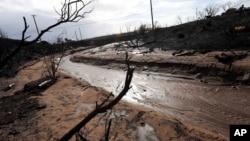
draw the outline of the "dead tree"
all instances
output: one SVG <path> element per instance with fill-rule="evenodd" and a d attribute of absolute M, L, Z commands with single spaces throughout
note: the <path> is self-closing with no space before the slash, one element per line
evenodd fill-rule
<path fill-rule="evenodd" d="M 138 49 L 147 45 L 157 42 L 157 41 L 159 37 L 159 29 L 156 28 L 152 30 L 153 29 L 147 28 L 148 27 L 144 24 L 143 24 L 137 29 L 136 27 L 135 30 L 132 32 L 130 32 L 130 28 L 128 27 L 127 26 L 127 31 L 129 35 L 129 40 L 128 40 L 121 44 L 130 47 L 134 49 L 136 48 Z"/>
<path fill-rule="evenodd" d="M 65 52 L 63 50 L 61 53 L 57 54 L 53 53 L 48 55 L 48 56 L 43 57 L 43 62 L 44 60 L 46 70 L 48 75 L 53 78 L 57 77 L 56 76 L 56 74 L 61 63 L 64 56 L 65 56 Z"/>
<path fill-rule="evenodd" d="M 220 6 L 216 4 L 211 3 L 207 5 L 204 9 L 200 11 L 197 8 L 196 11 L 196 23 L 197 25 L 202 27 L 202 31 L 206 30 L 208 25 L 209 26 L 211 25 L 211 21 L 212 17 L 216 16 L 216 15 L 219 11 L 220 10 Z"/>
<path fill-rule="evenodd" d="M 217 16 L 215 15 L 219 12 L 220 8 L 219 5 L 215 4 L 211 4 L 207 5 L 204 9 L 204 11 L 207 17 L 208 16 L 212 17 Z"/>
<path fill-rule="evenodd" d="M 111 94 L 100 104 L 96 104 L 96 108 L 86 117 L 81 121 L 74 127 L 63 136 L 60 140 L 61 141 L 67 141 L 73 136 L 78 133 L 81 129 L 83 127 L 92 119 L 100 113 L 104 113 L 108 110 L 113 108 L 122 98 L 128 91 L 131 87 L 130 85 L 132 80 L 134 68 L 130 66 L 128 57 L 128 53 L 126 51 L 126 56 L 127 72 L 125 80 L 125 85 L 123 89 L 117 97 L 108 103 L 107 103 L 110 98 L 113 95 Z M 107 133 L 106 135 L 106 139 L 108 137 Z"/>
<path fill-rule="evenodd" d="M 180 16 L 177 16 L 176 19 L 176 24 L 179 25 L 183 24 L 182 20 Z"/>
<path fill-rule="evenodd" d="M 92 9 L 88 11 L 84 11 L 84 7 L 85 8 L 89 5 L 96 0 L 91 0 L 86 3 L 82 0 L 64 0 L 64 4 L 63 2 L 61 9 L 59 10 L 61 11 L 55 10 L 59 17 L 58 21 L 54 24 L 49 26 L 41 31 L 34 39 L 30 41 L 25 41 L 31 36 L 25 36 L 26 32 L 29 27 L 29 26 L 26 21 L 26 19 L 27 18 L 23 17 L 24 25 L 24 29 L 22 32 L 22 37 L 20 42 L 17 48 L 4 58 L 1 60 L 0 65 L 0 69 L 2 69 L 8 62 L 10 60 L 20 51 L 23 46 L 26 46 L 36 42 L 47 32 L 53 28 L 65 23 L 73 22 L 77 22 L 84 18 L 86 14 L 88 14 L 92 12 L 94 10 Z"/>
<path fill-rule="evenodd" d="M 229 0 L 231 1 L 228 1 L 221 5 L 221 6 L 225 13 L 228 9 L 239 7 L 241 4 L 242 6 L 242 1 L 235 1 Z"/>

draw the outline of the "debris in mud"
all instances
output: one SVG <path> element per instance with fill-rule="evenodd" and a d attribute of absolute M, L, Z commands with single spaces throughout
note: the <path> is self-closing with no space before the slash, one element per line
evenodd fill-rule
<path fill-rule="evenodd" d="M 137 127 L 137 140 L 140 141 L 160 141 L 157 136 L 153 127 L 146 123 L 142 126 Z"/>
<path fill-rule="evenodd" d="M 177 50 L 179 51 L 175 51 L 171 54 L 174 56 L 177 54 L 179 54 L 183 52 L 183 50 Z"/>
<path fill-rule="evenodd" d="M 4 88 L 3 89 L 4 92 L 6 92 L 13 88 L 15 84 L 16 83 L 12 83 L 10 84 Z"/>
<path fill-rule="evenodd" d="M 142 70 L 143 71 L 147 71 L 148 70 L 148 66 L 144 66 Z"/>
<path fill-rule="evenodd" d="M 8 135 L 14 135 L 14 136 L 18 134 L 19 134 L 21 133 L 14 129 L 8 133 L 10 134 Z"/>
<path fill-rule="evenodd" d="M 190 56 L 195 54 L 195 51 L 193 50 L 187 50 L 185 51 L 182 50 L 172 53 L 173 56 Z"/>
<path fill-rule="evenodd" d="M 43 104 L 41 104 L 37 106 L 36 109 L 39 110 L 47 108 L 47 105 Z"/>
<path fill-rule="evenodd" d="M 138 114 L 133 117 L 132 120 L 129 121 L 127 125 L 127 128 L 137 128 L 137 126 L 144 122 L 142 118 L 142 116 L 146 113 L 143 111 L 139 111 Z"/>
<path fill-rule="evenodd" d="M 202 73 L 198 73 L 194 75 L 194 78 L 197 79 L 202 79 L 203 76 Z"/>
<path fill-rule="evenodd" d="M 226 65 L 232 65 L 232 64 L 234 61 L 243 59 L 247 57 L 248 56 L 248 52 L 234 53 L 236 52 L 231 51 L 230 53 L 226 53 L 222 52 L 221 54 L 217 55 L 215 55 L 215 57 L 218 61 L 219 62 L 220 62 Z"/>
<path fill-rule="evenodd" d="M 249 81 L 250 79 L 250 74 L 248 73 L 244 74 L 244 75 L 242 79 L 242 81 Z"/>
<path fill-rule="evenodd" d="M 250 73 L 245 73 L 243 76 L 242 81 L 241 79 L 241 83 L 245 84 L 249 84 L 250 82 Z"/>
<path fill-rule="evenodd" d="M 29 99 L 29 97 L 32 95 L 28 95 L 22 92 L 17 95 L 7 96 L 9 97 L 4 97 L 0 99 L 1 103 L 0 104 L 0 112 L 1 110 L 0 117 L 0 125 L 8 124 L 13 122 L 18 119 L 21 119 L 29 115 L 35 110 L 39 107 L 37 100 L 33 99 Z"/>
<path fill-rule="evenodd" d="M 28 116 L 31 116 L 33 111 L 45 109 L 48 105 L 38 103 L 37 99 L 33 99 L 29 98 L 33 95 L 36 95 L 43 91 L 47 88 L 53 85 L 56 81 L 57 80 L 50 77 L 45 77 L 47 78 L 42 78 L 35 81 L 30 82 L 26 84 L 25 85 L 23 89 L 15 92 L 14 95 L 3 97 L 0 100 L 0 112 L 1 110 L 0 117 L 0 125 L 8 124 L 13 122 L 18 119 L 22 119 Z M 13 87 L 14 85 L 15 84 L 11 85 Z"/>

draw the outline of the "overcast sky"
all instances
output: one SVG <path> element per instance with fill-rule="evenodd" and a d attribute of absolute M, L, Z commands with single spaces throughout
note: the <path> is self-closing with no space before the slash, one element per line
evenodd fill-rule
<path fill-rule="evenodd" d="M 112 33 L 126 32 L 127 28 L 125 27 L 131 27 L 131 29 L 142 24 L 151 24 L 150 7 L 150 0 L 97 0 L 87 7 L 86 11 L 94 7 L 94 11 L 88 15 L 78 23 L 64 24 L 59 26 L 43 36 L 42 39 L 50 42 L 55 41 L 55 38 L 62 33 L 63 38 L 76 39 L 86 38 L 114 34 Z M 31 15 L 36 15 L 36 18 L 39 30 L 43 29 L 57 21 L 58 17 L 54 9 L 60 9 L 62 0 L 1 0 L 0 7 L 0 16 L 1 18 L 0 27 L 8 36 L 10 38 L 20 39 L 22 30 L 24 26 L 22 17 L 25 16 L 30 27 L 26 35 L 36 36 L 37 34 L 33 19 Z M 177 16 L 181 17 L 183 22 L 187 21 L 188 17 L 190 19 L 195 16 L 196 7 L 201 10 L 208 4 L 213 3 L 221 4 L 229 0 L 158 0 L 152 0 L 154 15 L 154 19 L 161 27 L 175 25 L 176 23 Z M 250 6 L 250 0 L 241 0 L 246 7 Z M 234 2 L 238 0 L 230 0 Z"/>

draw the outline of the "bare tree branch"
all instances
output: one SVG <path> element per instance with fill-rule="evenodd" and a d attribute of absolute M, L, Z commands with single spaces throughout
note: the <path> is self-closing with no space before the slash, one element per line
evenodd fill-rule
<path fill-rule="evenodd" d="M 92 12 L 93 10 L 93 9 L 87 12 L 84 12 L 82 11 L 83 9 L 84 8 L 93 2 L 95 0 L 92 0 L 85 4 L 84 3 L 82 0 L 79 0 L 70 2 L 64 4 L 61 10 L 62 13 L 60 13 L 60 18 L 58 22 L 52 25 L 41 31 L 39 35 L 33 40 L 29 42 L 28 41 L 25 45 L 31 44 L 36 42 L 41 38 L 43 34 L 47 32 L 51 29 L 61 24 L 71 22 L 77 22 L 82 19 L 83 19 L 85 15 Z M 75 9 L 73 13 L 71 13 L 72 8 L 70 8 L 74 5 L 79 5 L 77 4 L 81 3 L 83 4 L 80 9 Z M 80 13 L 83 12 L 82 14 Z"/>
<path fill-rule="evenodd" d="M 105 127 L 105 141 L 109 141 L 109 137 L 111 125 L 112 123 L 112 119 L 110 119 L 108 125 L 106 120 Z"/>
<path fill-rule="evenodd" d="M 94 10 L 93 9 L 88 11 L 89 12 L 83 12 L 83 9 L 87 6 L 91 4 L 94 0 L 92 0 L 85 4 L 83 1 L 84 0 L 77 0 L 73 1 L 69 0 L 67 3 L 66 0 L 65 1 L 61 9 L 61 13 L 57 12 L 55 13 L 59 14 L 60 17 L 57 23 L 54 24 L 41 31 L 39 35 L 33 40 L 24 44 L 26 45 L 37 42 L 41 37 L 43 34 L 47 32 L 51 29 L 61 24 L 71 22 L 77 22 L 82 19 L 83 19 L 85 15 L 90 13 Z M 75 4 L 76 8 L 72 14 L 71 12 L 72 8 Z M 79 9 L 77 8 L 79 4 L 81 4 L 81 8 Z"/>
<path fill-rule="evenodd" d="M 76 138 L 76 141 L 86 141 L 88 140 L 84 137 L 83 137 L 79 132 L 75 134 Z"/>
<path fill-rule="evenodd" d="M 228 9 L 232 8 L 236 8 L 240 6 L 241 4 L 242 6 L 243 1 L 242 0 L 238 1 L 234 1 L 230 0 L 231 1 L 228 1 L 221 5 L 221 6 L 225 13 Z"/>
<path fill-rule="evenodd" d="M 127 31 L 130 35 L 130 40 L 126 41 L 123 43 L 120 44 L 128 46 L 130 47 L 139 49 L 139 48 L 144 46 L 147 45 L 154 43 L 157 41 L 157 37 L 156 34 L 155 29 L 153 30 L 149 29 L 145 24 L 143 24 L 137 29 L 136 27 L 135 30 L 132 32 L 130 32 L 130 27 L 127 27 Z M 152 33 L 154 34 L 154 38 L 152 39 L 149 34 L 153 34 Z"/>
<path fill-rule="evenodd" d="M 220 8 L 219 5 L 215 4 L 210 3 L 212 4 L 207 5 L 204 10 L 206 14 L 206 16 L 214 17 L 219 11 Z"/>
<path fill-rule="evenodd" d="M 107 99 L 103 100 L 101 104 L 97 104 L 96 102 L 96 109 L 101 107 L 106 103 L 107 103 L 111 96 L 115 96 L 111 93 L 105 98 Z"/>
<path fill-rule="evenodd" d="M 25 37 L 25 34 L 29 26 L 27 24 L 25 17 L 23 17 L 25 27 L 22 33 L 22 39 L 18 47 L 0 62 L 0 69 L 1 69 L 6 65 L 8 61 L 12 58 L 20 51 L 21 47 L 22 46 L 26 45 L 26 46 L 36 42 L 47 32 L 53 28 L 58 26 L 61 24 L 71 22 L 77 22 L 85 17 L 85 15 L 90 13 L 94 10 L 92 9 L 86 12 L 82 10 L 96 0 L 90 0 L 90 1 L 86 3 L 82 0 L 75 0 L 73 1 L 69 0 L 65 0 L 63 4 L 61 9 L 61 13 L 60 14 L 57 10 L 56 13 L 60 16 L 58 21 L 54 24 L 42 30 L 41 31 L 38 36 L 33 39 L 33 40 L 24 42 L 27 39 L 31 36 Z M 73 8 L 74 7 L 76 8 Z"/>
<path fill-rule="evenodd" d="M 23 45 L 26 39 L 30 37 L 28 36 L 29 37 L 25 37 L 25 34 L 27 30 L 29 27 L 29 25 L 27 25 L 26 19 L 27 18 L 23 17 L 24 25 L 24 30 L 22 32 L 22 38 L 17 48 L 6 57 L 1 60 L 0 65 L 0 69 L 1 69 L 6 65 L 8 61 L 12 59 L 21 49 L 21 48 Z"/>
<path fill-rule="evenodd" d="M 182 17 L 178 16 L 176 18 L 176 24 L 179 25 L 183 23 L 181 18 Z"/>
<path fill-rule="evenodd" d="M 111 108 L 116 105 L 128 91 L 130 88 L 131 80 L 132 82 L 134 68 L 132 67 L 130 67 L 129 60 L 127 60 L 128 58 L 128 54 L 126 51 L 126 61 L 128 68 L 127 67 L 127 72 L 125 80 L 125 85 L 123 89 L 117 97 L 109 103 L 92 111 L 90 114 L 81 121 L 74 127 L 63 136 L 60 140 L 61 141 L 68 141 L 75 133 L 79 132 L 81 128 L 85 126 L 90 120 L 94 118 L 97 114 L 105 112 L 109 109 L 113 109 Z"/>

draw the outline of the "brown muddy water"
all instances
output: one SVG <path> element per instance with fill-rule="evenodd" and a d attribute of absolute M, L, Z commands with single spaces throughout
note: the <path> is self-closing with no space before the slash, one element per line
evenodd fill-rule
<path fill-rule="evenodd" d="M 124 100 L 134 104 L 138 104 L 173 117 L 183 122 L 218 133 L 226 138 L 229 138 L 229 124 L 250 124 L 250 86 L 231 86 L 219 84 L 206 84 L 193 80 L 183 78 L 190 78 L 187 76 L 181 76 L 168 74 L 147 72 L 135 72 L 132 82 L 132 87 L 123 99 Z M 63 62 L 60 67 L 60 70 L 65 73 L 74 77 L 88 81 L 91 85 L 104 88 L 116 95 L 119 93 L 123 86 L 126 72 L 121 70 L 117 70 L 107 69 L 96 66 L 87 65 L 82 63 L 74 63 L 69 60 L 70 56 L 63 58 Z"/>

